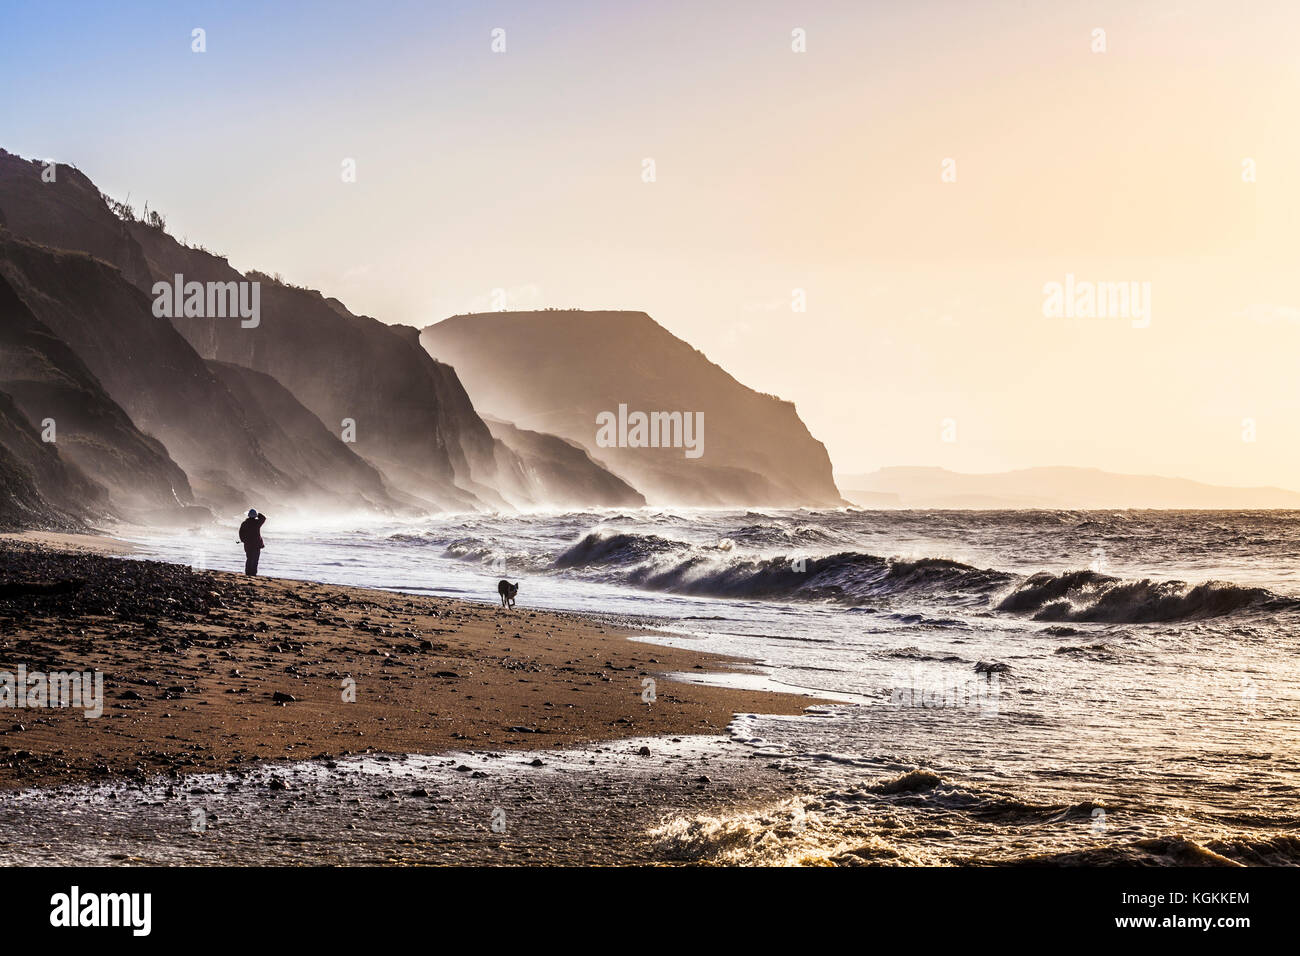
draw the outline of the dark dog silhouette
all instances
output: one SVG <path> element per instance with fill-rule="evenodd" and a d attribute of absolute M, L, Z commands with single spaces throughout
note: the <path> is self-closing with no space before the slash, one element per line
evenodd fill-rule
<path fill-rule="evenodd" d="M 506 580 L 500 580 L 498 586 L 498 592 L 501 598 L 503 608 L 504 607 L 514 608 L 515 600 L 519 587 L 518 583 L 512 584 Z"/>

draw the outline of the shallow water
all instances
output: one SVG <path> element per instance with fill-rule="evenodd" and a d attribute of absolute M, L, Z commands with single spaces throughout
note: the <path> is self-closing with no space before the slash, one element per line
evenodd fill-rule
<path fill-rule="evenodd" d="M 1205 849 L 1242 862 L 1297 862 L 1295 789 L 1300 780 L 1300 684 L 1293 638 L 1300 620 L 1299 535 L 1295 513 L 1059 512 L 646 512 L 447 517 L 416 524 L 310 532 L 269 522 L 263 568 L 271 574 L 493 601 L 499 577 L 521 581 L 520 604 L 649 618 L 669 635 L 648 638 L 760 659 L 769 685 L 832 695 L 837 704 L 804 718 L 742 715 L 712 759 L 766 768 L 783 782 L 774 790 L 749 773 L 727 800 L 666 799 L 636 766 L 610 765 L 600 775 L 638 795 L 647 812 L 634 816 L 643 858 L 784 862 L 827 857 L 878 862 L 979 862 L 1085 853 L 1159 862 Z M 227 570 L 243 567 L 228 528 L 208 534 L 138 540 L 146 555 Z M 615 812 L 593 794 L 589 813 Z M 901 793 L 878 788 L 901 778 Z"/>

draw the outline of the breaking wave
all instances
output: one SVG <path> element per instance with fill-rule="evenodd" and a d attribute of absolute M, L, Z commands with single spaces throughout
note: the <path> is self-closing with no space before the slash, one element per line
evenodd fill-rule
<path fill-rule="evenodd" d="M 691 595 L 759 600 L 822 600 L 854 605 L 906 594 L 922 594 L 931 598 L 982 602 L 1013 579 L 1012 574 L 982 569 L 938 557 L 906 560 L 850 551 L 820 556 L 787 554 L 765 557 L 736 555 L 734 541 L 722 538 L 717 544 L 704 546 L 657 536 L 625 532 L 591 532 L 556 557 L 552 566 L 558 570 L 577 570 L 617 579 L 622 583 L 652 590 Z"/>
<path fill-rule="evenodd" d="M 1127 624 L 1189 621 L 1254 611 L 1270 613 L 1300 609 L 1300 602 L 1261 588 L 1214 581 L 1194 585 L 1179 581 L 1127 580 L 1088 570 L 1060 573 L 1040 572 L 1026 578 L 1008 572 L 980 568 L 944 558 L 889 558 L 853 550 L 808 557 L 795 551 L 767 556 L 740 553 L 732 537 L 704 545 L 636 532 L 603 530 L 589 533 L 555 557 L 549 568 L 555 571 L 574 571 L 614 583 L 677 594 L 752 600 L 828 601 L 855 607 L 911 596 L 968 606 L 991 606 L 999 612 L 1029 616 L 1035 621 Z M 1063 636 L 1074 632 L 1063 627 L 1054 632 Z"/>
<path fill-rule="evenodd" d="M 1057 574 L 1039 572 L 1022 581 L 997 604 L 997 610 L 1030 614 L 1034 620 L 1060 622 L 1149 623 L 1196 620 L 1223 616 L 1244 611 L 1276 612 L 1300 608 L 1300 601 L 1282 597 L 1264 588 L 1244 587 L 1227 582 L 1210 582 L 1194 585 L 1179 581 L 1125 580 L 1086 570 Z"/>
<path fill-rule="evenodd" d="M 762 809 L 723 814 L 684 815 L 668 819 L 648 834 L 653 851 L 663 861 L 720 864 L 853 866 L 876 865 L 1083 866 L 1283 866 L 1300 864 L 1300 839 L 1288 832 L 1257 832 L 1211 838 L 1174 829 L 1188 823 L 1163 817 L 1158 807 L 1127 806 L 1110 809 L 1130 825 L 1140 817 L 1160 833 L 1149 837 L 1107 840 L 1107 806 L 1089 799 L 1067 804 L 1039 803 L 997 790 L 948 782 L 933 771 L 918 767 L 889 778 L 781 801 Z M 979 835 L 980 849 L 943 845 L 953 831 Z M 1007 853 L 1005 846 L 1029 842 L 1031 849 Z M 1277 825 L 1293 827 L 1295 820 L 1284 820 Z"/>
<path fill-rule="evenodd" d="M 453 533 L 395 534 L 389 541 L 440 548 L 443 557 L 479 566 L 490 573 L 572 575 L 594 582 L 680 595 L 754 601 L 822 602 L 869 614 L 899 612 L 892 620 L 921 627 L 965 627 L 968 622 L 916 612 L 919 605 L 1019 616 L 1048 625 L 1041 633 L 1062 638 L 1090 633 L 1068 625 L 1165 623 L 1300 610 L 1300 599 L 1282 596 L 1266 588 L 1213 580 L 1197 584 L 1174 580 L 1126 579 L 1091 570 L 1026 573 L 979 567 L 944 557 L 886 557 L 861 550 L 861 537 L 795 520 L 763 524 L 759 515 L 747 515 L 748 522 L 703 540 L 695 528 L 678 537 L 659 528 L 634 530 L 606 518 L 593 523 L 588 515 L 564 517 L 565 534 L 557 539 L 548 531 L 507 536 L 490 523 L 468 535 L 464 526 L 448 528 Z M 1071 642 L 1089 650 L 1092 641 Z"/>

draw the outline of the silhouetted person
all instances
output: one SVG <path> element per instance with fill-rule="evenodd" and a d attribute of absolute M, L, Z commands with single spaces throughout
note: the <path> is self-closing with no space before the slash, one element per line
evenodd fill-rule
<path fill-rule="evenodd" d="M 250 575 L 257 575 L 260 551 L 265 546 L 259 530 L 266 520 L 266 515 L 258 513 L 255 509 L 249 509 L 247 517 L 242 523 L 239 529 L 239 540 L 243 544 L 246 554 L 245 574 Z"/>

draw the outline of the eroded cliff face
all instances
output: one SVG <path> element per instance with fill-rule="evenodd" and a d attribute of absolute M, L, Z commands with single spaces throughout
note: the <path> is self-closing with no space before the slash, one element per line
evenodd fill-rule
<path fill-rule="evenodd" d="M 82 253 L 48 249 L 0 235 L 0 272 L 34 316 L 76 354 L 115 403 L 125 410 L 137 428 L 162 442 L 172 459 L 183 468 L 198 496 L 217 507 L 238 509 L 250 494 L 277 500 L 291 492 L 291 481 L 267 461 L 251 431 L 240 406 L 168 320 L 153 315 L 150 299 L 111 265 Z"/>
<path fill-rule="evenodd" d="M 72 349 L 34 316 L 0 268 L 0 388 L 11 396 L 16 407 L 37 431 L 46 432 L 62 458 L 106 487 L 117 514 L 133 521 L 163 522 L 195 520 L 192 492 L 185 472 L 171 459 L 162 443 L 139 431 L 126 411 L 116 404 Z M 94 498 L 79 505 L 103 507 Z M 0 235 L 0 255 L 9 247 Z"/>
<path fill-rule="evenodd" d="M 418 509 L 389 491 L 379 471 L 354 452 L 339 434 L 331 433 L 316 416 L 270 375 L 242 366 L 210 360 L 206 364 L 240 404 L 263 451 L 274 466 L 286 474 L 302 476 L 294 504 L 300 511 L 339 508 L 407 515 Z"/>
<path fill-rule="evenodd" d="M 57 249 L 79 251 L 118 267 L 121 280 L 145 298 L 133 301 L 89 260 L 60 259 L 67 274 L 56 278 L 28 257 L 8 268 L 25 295 L 45 298 L 32 309 L 80 355 L 141 428 L 158 437 L 190 474 L 199 496 L 221 507 L 236 507 L 252 496 L 275 503 L 330 494 L 341 508 L 359 503 L 383 511 L 420 507 L 467 509 L 548 504 L 551 493 L 568 502 L 579 501 L 581 487 L 597 487 L 613 478 L 574 465 L 575 488 L 565 487 L 563 470 L 527 463 L 488 430 L 452 367 L 434 359 L 420 346 L 418 329 L 393 327 L 352 313 L 336 300 L 256 274 L 241 275 L 220 257 L 180 244 L 156 224 L 120 220 L 88 178 L 72 167 L 56 166 L 52 183 L 41 180 L 42 165 L 0 152 L 0 218 L 17 235 Z M 235 283 L 243 292 L 257 282 L 257 320 L 235 315 L 188 315 L 178 300 L 151 324 L 140 317 L 142 301 L 153 309 L 156 281 L 172 282 L 179 273 L 187 283 Z M 280 393 L 266 382 L 194 361 L 207 359 L 264 373 L 286 391 Z M 324 460 L 333 461 L 356 487 L 319 479 Z M 221 428 L 197 412 L 177 414 L 176 406 L 217 408 L 228 422 Z M 126 341 L 110 342 L 103 337 L 119 318 L 128 314 Z M 330 451 L 320 440 L 323 433 L 353 438 L 348 446 Z M 193 355 L 181 355 L 164 330 L 171 326 Z M 136 368 L 142 356 L 151 356 L 152 367 Z M 163 401 L 168 373 L 173 394 Z M 201 396 L 215 385 L 223 395 Z"/>
<path fill-rule="evenodd" d="M 500 312 L 452 317 L 425 329 L 420 339 L 429 353 L 453 365 L 481 410 L 525 428 L 538 427 L 582 445 L 599 462 L 644 493 L 652 504 L 719 506 L 833 507 L 843 504 L 832 477 L 829 456 L 798 417 L 793 404 L 747 388 L 699 352 L 640 312 Z M 680 439 L 651 447 L 616 425 L 611 443 L 602 440 L 597 416 L 620 418 L 620 405 L 625 419 L 636 413 L 679 413 L 702 423 L 701 435 L 683 435 L 680 429 L 667 429 Z M 698 448 L 689 448 L 687 438 L 695 438 Z"/>
<path fill-rule="evenodd" d="M 499 501 L 483 502 L 474 487 L 476 478 L 489 479 L 494 471 L 490 436 L 447 367 L 435 362 L 396 330 L 372 318 L 355 315 L 313 291 L 285 286 L 264 275 L 243 276 L 222 259 L 181 245 L 160 230 L 134 224 L 131 232 L 140 242 L 155 277 L 170 282 L 177 273 L 195 282 L 258 282 L 261 313 L 256 327 L 246 327 L 238 318 L 176 317 L 171 321 L 198 353 L 207 358 L 251 368 L 274 377 L 331 430 L 353 429 L 356 452 L 378 466 L 395 486 L 441 508 L 470 508 Z"/>
<path fill-rule="evenodd" d="M 56 444 L 43 442 L 40 434 L 7 393 L 0 391 L 0 531 L 14 531 L 35 528 L 66 530 L 84 530 L 86 522 L 106 517 L 108 508 L 107 490 L 88 478 L 79 469 L 62 458 Z"/>
<path fill-rule="evenodd" d="M 637 490 L 593 460 L 581 445 L 551 434 L 521 429 L 507 422 L 486 418 L 491 434 L 512 453 L 519 466 L 519 483 L 522 493 L 528 495 L 533 503 L 558 507 L 580 508 L 591 507 L 637 507 L 645 505 L 645 498 Z"/>
<path fill-rule="evenodd" d="M 178 243 L 160 225 L 120 219 L 86 176 L 67 166 L 56 166 L 54 182 L 43 182 L 41 165 L 0 152 L 0 219 L 13 234 L 54 248 L 9 239 L 1 249 L 0 270 L 38 322 L 64 343 L 141 433 L 145 443 L 119 435 L 119 444 L 143 461 L 151 439 L 187 474 L 197 502 L 241 511 L 251 498 L 283 508 L 305 500 L 386 511 L 405 508 L 459 509 L 640 504 L 642 491 L 652 502 L 709 505 L 840 505 L 824 447 L 810 436 L 790 403 L 750 390 L 642 313 L 515 313 L 457 317 L 420 332 L 351 313 L 342 303 L 257 273 L 240 274 L 224 258 Z M 621 410 L 633 413 L 676 413 L 704 423 L 698 453 L 622 441 L 598 442 L 596 416 Z M 256 315 L 216 314 L 210 308 L 188 312 L 179 299 L 160 310 L 156 282 L 173 283 L 178 274 L 184 283 L 221 284 L 254 304 Z M 489 428 L 478 407 L 494 410 L 503 421 Z M 121 463 L 86 461 L 95 472 Z M 225 365 L 251 370 L 268 378 L 243 375 Z M 188 503 L 181 483 L 175 498 Z"/>
<path fill-rule="evenodd" d="M 126 224 L 110 211 L 95 184 L 75 167 L 62 164 L 53 167 L 52 179 L 43 178 L 44 165 L 37 161 L 23 159 L 0 148 L 0 219 L 14 235 L 49 247 L 81 251 L 116 266 L 130 283 L 143 288 L 150 276 L 143 254 L 126 229 Z"/>
<path fill-rule="evenodd" d="M 263 282 L 267 318 L 291 315 L 295 321 L 273 321 L 258 334 L 235 319 L 190 322 L 154 313 L 154 273 L 133 230 L 149 241 L 169 279 L 177 270 L 198 281 L 216 278 L 243 280 L 223 260 L 175 243 L 161 231 L 121 221 L 86 177 L 68 166 L 57 166 L 53 182 L 41 181 L 41 165 L 0 153 L 0 214 L 12 232 L 55 248 L 43 251 L 58 258 L 51 268 L 30 250 L 9 249 L 7 272 L 34 310 L 85 362 L 140 428 L 161 440 L 189 474 L 200 498 L 222 509 L 240 508 L 251 498 L 284 508 L 318 497 L 324 485 L 313 471 L 289 468 L 310 448 L 327 455 L 318 442 L 324 416 L 336 436 L 343 418 L 352 418 L 359 443 L 399 474 L 401 483 L 425 493 L 422 502 L 386 495 L 373 467 L 358 468 L 348 460 L 359 458 L 340 440 L 339 458 L 360 486 L 334 490 L 333 506 L 349 507 L 361 501 L 383 511 L 422 506 L 475 507 L 479 499 L 455 485 L 457 469 L 469 477 L 475 442 L 446 447 L 446 411 L 420 418 L 415 409 L 433 405 L 439 367 L 420 349 L 407 347 L 380 323 L 329 308 L 317 294 Z M 304 419 L 267 389 L 246 388 L 241 395 L 255 404 L 246 410 L 202 359 L 221 359 L 287 378 L 306 392 L 313 419 Z M 491 436 L 479 421 L 479 457 L 494 467 Z M 272 430 L 254 393 L 288 415 Z M 267 455 L 255 432 L 278 437 L 279 446 Z M 328 328 L 312 327 L 325 312 Z M 427 382 L 410 371 L 422 365 Z M 330 347 L 311 348 L 323 338 Z"/>
<path fill-rule="evenodd" d="M 287 286 L 262 275 L 243 276 L 218 257 L 181 245 L 161 230 L 136 223 L 130 227 L 158 281 L 168 281 L 178 274 L 199 282 L 259 282 L 261 312 L 256 328 L 247 328 L 237 319 L 174 317 L 173 323 L 201 355 L 270 374 L 333 430 L 351 429 L 357 452 L 378 467 L 397 490 L 445 509 L 559 506 L 581 501 L 581 490 L 614 477 L 596 475 L 575 466 L 572 475 L 577 484 L 567 487 L 562 470 L 550 470 L 546 481 L 538 480 L 541 472 L 492 435 L 452 366 L 436 360 L 421 346 L 419 330 L 353 314 L 341 303 L 314 291 Z"/>

